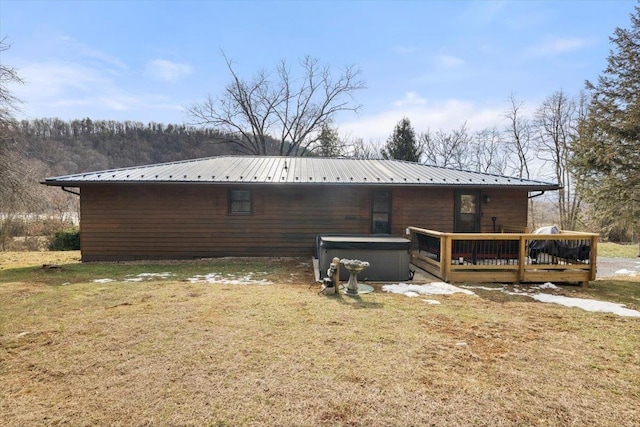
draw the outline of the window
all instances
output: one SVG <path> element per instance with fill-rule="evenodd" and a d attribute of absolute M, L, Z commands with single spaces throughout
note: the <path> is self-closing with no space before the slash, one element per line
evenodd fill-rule
<path fill-rule="evenodd" d="M 455 194 L 455 211 L 454 226 L 455 232 L 480 232 L 480 219 L 481 215 L 480 204 L 480 192 L 471 190 L 469 191 L 457 191 Z"/>
<path fill-rule="evenodd" d="M 229 195 L 229 214 L 252 214 L 252 195 L 250 190 L 230 190 Z"/>
<path fill-rule="evenodd" d="M 372 193 L 371 202 L 371 234 L 389 234 L 391 231 L 390 221 L 391 207 L 391 193 L 387 191 L 376 191 Z"/>

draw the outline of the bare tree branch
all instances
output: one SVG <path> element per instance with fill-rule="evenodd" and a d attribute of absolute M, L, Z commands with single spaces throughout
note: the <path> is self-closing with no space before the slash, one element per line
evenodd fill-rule
<path fill-rule="evenodd" d="M 335 115 L 345 111 L 359 111 L 360 105 L 353 103 L 353 93 L 365 87 L 364 83 L 360 78 L 360 70 L 352 66 L 344 68 L 335 80 L 329 67 L 320 65 L 318 60 L 308 56 L 300 61 L 301 74 L 295 77 L 285 61 L 281 61 L 276 68 L 275 81 L 264 71 L 259 72 L 249 81 L 241 79 L 236 72 L 231 61 L 223 54 L 232 79 L 221 96 L 215 99 L 210 97 L 205 101 L 191 105 L 187 110 L 196 125 L 218 128 L 223 131 L 238 137 L 236 142 L 243 151 L 251 154 L 264 155 L 274 151 L 272 143 L 278 141 L 278 155 L 299 155 L 316 150 L 319 143 L 319 136 L 323 126 L 330 125 Z"/>

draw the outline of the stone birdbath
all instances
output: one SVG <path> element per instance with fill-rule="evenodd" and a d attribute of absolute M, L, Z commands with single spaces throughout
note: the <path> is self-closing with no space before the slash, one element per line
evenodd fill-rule
<path fill-rule="evenodd" d="M 346 293 L 348 295 L 358 295 L 358 287 L 357 276 L 359 272 L 370 266 L 369 262 L 358 260 L 341 259 L 340 261 L 345 267 L 349 271 L 350 275 L 348 282 Z"/>

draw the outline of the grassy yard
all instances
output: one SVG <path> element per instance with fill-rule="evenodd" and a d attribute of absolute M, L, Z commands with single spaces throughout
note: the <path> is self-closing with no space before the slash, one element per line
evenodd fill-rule
<path fill-rule="evenodd" d="M 48 425 L 341 426 L 437 425 L 534 426 L 580 425 L 601 426 L 640 425 L 640 319 L 585 311 L 490 291 L 431 297 L 442 304 L 430 305 L 421 299 L 377 291 L 357 298 L 320 295 L 307 259 L 221 259 L 192 262 L 80 264 L 76 253 L 0 254 L 0 426 Z M 628 308 L 640 309 L 640 277 L 620 281 L 598 281 L 586 289 L 568 286 L 556 291 L 565 295 L 627 303 Z M 188 279 L 213 273 L 220 278 L 247 278 L 274 283 L 246 285 L 194 282 Z M 42 264 L 59 264 L 63 269 L 42 269 Z"/>
<path fill-rule="evenodd" d="M 598 244 L 598 256 L 605 257 L 612 257 L 633 258 L 637 257 L 639 253 L 639 249 L 638 244 L 620 244 L 608 242 L 602 242 Z"/>

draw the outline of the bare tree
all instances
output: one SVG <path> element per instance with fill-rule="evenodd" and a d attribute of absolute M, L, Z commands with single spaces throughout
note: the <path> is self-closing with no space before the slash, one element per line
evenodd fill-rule
<path fill-rule="evenodd" d="M 535 122 L 539 146 L 539 156 L 546 164 L 550 164 L 555 178 L 561 187 L 558 194 L 558 206 L 560 227 L 564 229 L 576 229 L 580 204 L 580 198 L 575 194 L 572 171 L 570 167 L 572 141 L 578 137 L 576 131 L 579 120 L 579 109 L 575 100 L 566 96 L 563 90 L 558 90 L 548 97 L 537 110 L 535 116 Z"/>
<path fill-rule="evenodd" d="M 194 104 L 186 110 L 195 124 L 219 129 L 231 136 L 224 142 L 234 142 L 245 154 L 268 155 L 268 140 L 276 140 L 279 146 L 277 152 L 281 155 L 301 155 L 315 149 L 323 125 L 330 125 L 335 115 L 342 111 L 359 111 L 360 105 L 354 104 L 353 93 L 365 87 L 360 70 L 353 66 L 346 67 L 335 77 L 328 66 L 321 66 L 317 59 L 307 56 L 300 61 L 301 73 L 297 78 L 283 59 L 276 68 L 275 79 L 265 71 L 258 72 L 250 81 L 242 79 L 235 70 L 231 61 L 223 55 L 232 79 L 219 98 L 208 97 L 205 101 Z"/>
<path fill-rule="evenodd" d="M 471 162 L 474 170 L 485 173 L 490 173 L 502 175 L 506 174 L 509 154 L 507 150 L 501 134 L 496 127 L 492 127 L 476 132 L 474 141 L 470 146 L 473 159 Z"/>
<path fill-rule="evenodd" d="M 13 95 L 7 85 L 12 84 L 24 84 L 23 80 L 19 77 L 16 69 L 0 62 L 0 209 L 0 227 L 4 230 L 11 212 L 17 209 L 18 205 L 26 203 L 28 197 L 23 190 L 25 182 L 25 169 L 23 165 L 23 157 L 18 149 L 19 133 L 18 124 L 12 115 L 19 110 L 20 100 Z M 0 40 L 0 53 L 7 50 L 11 47 L 6 42 L 6 37 Z"/>
<path fill-rule="evenodd" d="M 348 143 L 349 151 L 349 157 L 359 159 L 373 159 L 377 160 L 382 159 L 382 155 L 377 143 L 370 141 L 366 144 L 362 138 L 356 138 Z"/>
<path fill-rule="evenodd" d="M 533 160 L 532 147 L 533 133 L 531 121 L 523 114 L 524 102 L 517 99 L 513 93 L 508 97 L 509 106 L 504 116 L 507 121 L 504 130 L 504 137 L 507 151 L 509 152 L 508 159 L 509 163 L 508 167 L 512 171 L 520 178 L 528 179 L 531 177 L 530 170 L 530 164 Z M 536 203 L 534 198 L 529 198 L 529 225 L 531 229 L 537 228 L 535 211 Z"/>
<path fill-rule="evenodd" d="M 16 69 L 0 62 L 0 121 L 3 122 L 8 121 L 13 119 L 13 114 L 18 111 L 18 108 L 21 101 L 13 95 L 8 87 L 9 84 L 23 84 L 24 82 L 19 76 Z M 0 52 L 6 51 L 12 46 L 6 42 L 6 37 L 0 39 Z"/>
<path fill-rule="evenodd" d="M 531 150 L 532 142 L 532 128 L 529 119 L 523 115 L 524 102 L 517 99 L 513 93 L 508 97 L 509 107 L 504 116 L 507 121 L 504 131 L 504 137 L 507 150 L 512 154 L 508 157 L 511 161 L 510 168 L 515 171 L 518 177 L 529 179 L 530 175 L 529 165 L 532 160 Z"/>
<path fill-rule="evenodd" d="M 449 167 L 461 169 L 469 169 L 472 167 L 471 160 L 468 149 L 472 139 L 467 130 L 465 122 L 459 129 L 453 130 L 450 134 L 440 130 L 434 133 L 428 131 L 420 134 L 419 141 L 424 150 L 425 163 L 445 167 Z"/>

